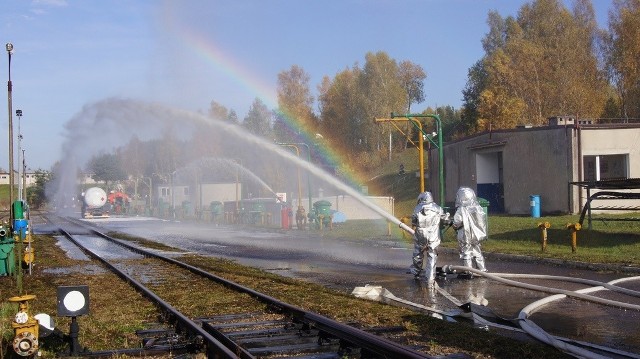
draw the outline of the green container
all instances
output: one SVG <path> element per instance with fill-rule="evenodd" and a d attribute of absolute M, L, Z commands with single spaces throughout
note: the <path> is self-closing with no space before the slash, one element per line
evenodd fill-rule
<path fill-rule="evenodd" d="M 210 204 L 210 210 L 213 215 L 219 215 L 223 213 L 223 203 L 219 201 L 212 201 Z"/>
<path fill-rule="evenodd" d="M 13 218 L 16 219 L 24 219 L 23 206 L 23 202 L 19 200 L 13 202 Z"/>
<path fill-rule="evenodd" d="M 331 214 L 331 202 L 325 200 L 321 200 L 313 203 L 314 210 L 317 216 L 321 215 L 326 216 L 332 215 Z"/>
<path fill-rule="evenodd" d="M 264 212 L 265 210 L 265 204 L 262 202 L 256 202 L 252 204 L 252 211 L 257 212 Z"/>
<path fill-rule="evenodd" d="M 487 200 L 483 198 L 478 197 L 478 201 L 480 205 L 483 209 L 485 216 L 487 235 L 487 240 L 488 238 L 489 227 L 488 224 L 489 224 L 488 219 L 488 208 L 490 204 L 491 203 Z"/>
<path fill-rule="evenodd" d="M 182 207 L 183 212 L 186 214 L 192 214 L 192 205 L 190 201 L 183 201 L 181 205 Z"/>
<path fill-rule="evenodd" d="M 13 251 L 14 249 L 14 243 L 13 238 L 9 235 L 0 238 L 0 276 L 12 275 L 14 271 L 15 267 L 15 260 Z M 4 230 L 8 233 L 7 229 L 3 227 Z"/>

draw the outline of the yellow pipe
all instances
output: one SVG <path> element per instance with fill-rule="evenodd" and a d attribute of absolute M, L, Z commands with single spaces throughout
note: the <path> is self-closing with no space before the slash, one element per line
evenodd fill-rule
<path fill-rule="evenodd" d="M 577 250 L 577 231 L 581 230 L 581 225 L 578 223 L 568 223 L 565 227 L 571 231 L 571 239 L 572 253 L 575 253 Z"/>
<path fill-rule="evenodd" d="M 551 227 L 549 222 L 540 222 L 542 223 L 538 223 L 538 228 L 542 229 L 541 230 L 542 248 L 542 252 L 546 252 L 547 242 L 547 229 Z"/>

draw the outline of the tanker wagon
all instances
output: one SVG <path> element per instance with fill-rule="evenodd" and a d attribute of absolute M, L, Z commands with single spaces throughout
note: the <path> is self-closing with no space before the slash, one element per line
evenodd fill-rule
<path fill-rule="evenodd" d="M 98 187 L 91 187 L 85 191 L 82 195 L 83 199 L 82 204 L 82 211 L 81 209 L 82 218 L 105 218 L 109 217 L 109 210 L 105 206 L 107 200 L 107 196 L 106 192 L 102 189 Z"/>

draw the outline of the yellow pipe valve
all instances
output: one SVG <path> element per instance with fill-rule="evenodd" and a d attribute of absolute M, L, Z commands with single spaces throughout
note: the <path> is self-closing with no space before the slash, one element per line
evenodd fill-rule
<path fill-rule="evenodd" d="M 31 316 L 28 309 L 29 308 L 28 301 L 35 299 L 36 295 L 21 295 L 23 296 L 9 297 L 9 302 L 19 303 L 19 310 L 12 323 L 15 334 L 13 342 L 13 349 L 19 356 L 28 357 L 33 355 L 37 352 L 39 347 L 38 338 L 39 325 L 38 320 Z"/>
<path fill-rule="evenodd" d="M 571 231 L 571 241 L 572 251 L 574 254 L 577 250 L 577 233 L 581 228 L 581 227 L 580 223 L 568 223 L 565 227 Z"/>
<path fill-rule="evenodd" d="M 549 222 L 542 222 L 538 223 L 538 228 L 540 228 L 541 232 L 542 248 L 542 252 L 546 252 L 547 242 L 547 229 L 551 226 Z"/>

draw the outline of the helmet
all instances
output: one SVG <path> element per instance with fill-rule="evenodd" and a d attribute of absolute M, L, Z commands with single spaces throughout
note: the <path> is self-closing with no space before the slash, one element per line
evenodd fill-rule
<path fill-rule="evenodd" d="M 477 205 L 479 204 L 476 198 L 476 194 L 471 188 L 467 187 L 460 187 L 457 192 L 455 206 L 457 207 L 464 206 Z"/>
<path fill-rule="evenodd" d="M 425 204 L 432 203 L 433 201 L 433 197 L 431 193 L 427 191 L 420 193 L 417 198 L 417 204 Z"/>

